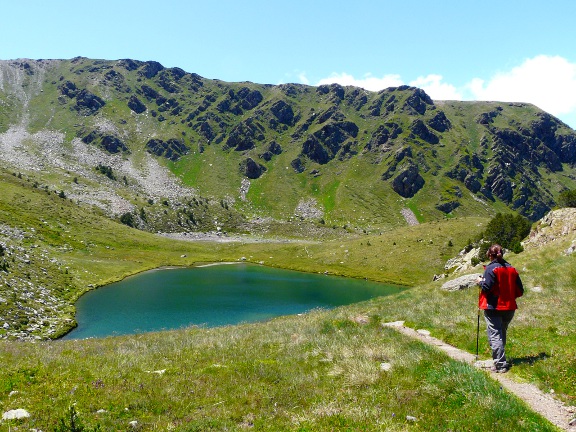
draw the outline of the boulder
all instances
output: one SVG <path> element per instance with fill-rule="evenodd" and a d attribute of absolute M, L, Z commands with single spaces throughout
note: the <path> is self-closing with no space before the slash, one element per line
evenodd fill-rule
<path fill-rule="evenodd" d="M 440 288 L 446 291 L 456 291 L 476 287 L 478 286 L 476 281 L 481 274 L 477 273 L 462 276 L 450 281 L 445 282 Z"/>
<path fill-rule="evenodd" d="M 293 168 L 297 173 L 301 173 L 305 171 L 305 166 L 301 158 L 299 157 L 295 159 L 291 162 L 292 169 Z"/>
<path fill-rule="evenodd" d="M 425 181 L 420 174 L 417 166 L 413 164 L 410 164 L 393 179 L 392 184 L 392 189 L 404 198 L 409 198 L 415 195 L 424 185 Z"/>
<path fill-rule="evenodd" d="M 448 214 L 458 207 L 460 206 L 460 202 L 458 200 L 454 199 L 455 200 L 444 201 L 437 204 L 435 205 L 436 209 Z"/>

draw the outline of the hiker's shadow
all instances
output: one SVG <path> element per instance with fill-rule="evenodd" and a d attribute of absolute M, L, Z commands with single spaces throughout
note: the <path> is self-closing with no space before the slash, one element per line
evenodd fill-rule
<path fill-rule="evenodd" d="M 516 365 L 525 364 L 531 365 L 538 361 L 543 360 L 550 357 L 550 355 L 544 352 L 534 355 L 526 356 L 522 357 L 514 358 L 511 359 L 512 364 Z"/>

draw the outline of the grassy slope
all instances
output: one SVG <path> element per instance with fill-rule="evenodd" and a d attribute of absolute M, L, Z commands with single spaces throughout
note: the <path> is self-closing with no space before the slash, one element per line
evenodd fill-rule
<path fill-rule="evenodd" d="M 357 111 L 348 99 L 335 102 L 332 94 L 320 96 L 314 87 L 297 86 L 298 97 L 288 96 L 278 87 L 244 83 L 226 83 L 204 79 L 202 89 L 194 92 L 187 87 L 191 77 L 184 78 L 179 84 L 182 92 L 168 93 L 160 87 L 156 79 L 142 79 L 136 71 L 129 72 L 117 63 L 86 59 L 58 63 L 47 69 L 42 93 L 31 95 L 29 132 L 47 129 L 66 131 L 66 142 L 77 136 L 84 136 L 105 122 L 114 126 L 131 151 L 135 162 L 145 150 L 144 143 L 150 138 L 182 138 L 191 148 L 190 154 L 169 166 L 188 186 L 201 187 L 201 195 L 222 199 L 228 197 L 236 199 L 235 209 L 249 216 L 258 215 L 285 219 L 292 216 L 300 199 L 319 199 L 318 207 L 325 211 L 324 219 L 328 224 L 351 225 L 364 229 L 376 223 L 393 227 L 400 222 L 399 209 L 408 206 L 419 209 L 424 220 L 433 220 L 447 216 L 435 208 L 442 196 L 458 185 L 462 191 L 461 204 L 450 216 L 492 215 L 496 211 L 507 211 L 505 205 L 497 200 L 488 207 L 475 201 L 462 184 L 442 175 L 464 154 L 480 152 L 480 142 L 487 129 L 476 122 L 477 116 L 503 105 L 503 113 L 494 120 L 498 127 L 507 128 L 512 121 L 518 125 L 534 119 L 539 110 L 532 106 L 514 107 L 493 102 L 477 103 L 437 102 L 438 108 L 446 112 L 453 125 L 451 130 L 441 135 L 441 142 L 435 146 L 418 141 L 412 144 L 416 163 L 423 159 L 422 173 L 427 186 L 411 200 L 405 200 L 391 192 L 389 181 L 382 181 L 381 177 L 392 161 L 395 152 L 409 133 L 411 122 L 417 117 L 394 111 L 387 120 L 398 122 L 404 131 L 392 151 L 363 153 L 363 148 L 382 119 L 368 116 L 368 107 L 381 97 L 380 93 L 368 93 L 366 105 Z M 308 119 L 313 111 L 318 114 L 336 107 L 359 126 L 361 132 L 357 138 L 358 154 L 343 162 L 335 160 L 325 165 L 308 162 L 305 172 L 297 175 L 289 165 L 301 150 L 301 142 L 291 137 Z M 238 122 L 254 118 L 265 127 L 265 140 L 256 142 L 256 148 L 245 152 L 223 151 L 224 143 L 209 142 L 192 126 L 206 117 L 216 132 L 220 130 L 212 116 L 217 116 L 229 124 L 226 134 Z M 79 116 L 73 108 L 74 102 L 65 98 L 57 99 L 61 94 L 57 87 L 67 80 L 75 82 L 79 88 L 88 88 L 108 101 L 96 116 Z M 244 86 L 261 91 L 264 98 L 259 107 L 237 116 L 217 110 L 216 106 L 228 97 L 228 90 L 233 89 L 237 92 Z M 260 179 L 252 180 L 249 203 L 237 200 L 242 176 L 237 168 L 239 163 L 247 155 L 264 164 L 269 169 Z M 297 123 L 283 131 L 273 131 L 267 124 L 267 117 L 258 112 L 267 113 L 271 105 L 280 99 L 289 101 L 294 107 Z M 167 119 L 161 122 L 150 114 L 152 110 L 160 111 L 160 107 L 137 92 L 145 83 L 169 98 L 176 97 L 184 111 L 176 116 L 161 112 Z M 283 147 L 283 153 L 266 162 L 257 157 L 273 138 Z M 126 101 L 135 94 L 148 105 L 148 111 L 139 115 L 130 112 Z M 200 106 L 208 95 L 214 100 L 207 109 L 190 121 L 186 120 L 188 113 Z M 556 173 L 552 189 L 558 191 L 573 181 Z M 106 77 L 106 73 L 113 70 L 124 76 L 119 86 Z M 396 92 L 398 108 L 402 106 L 411 92 Z M 421 119 L 428 120 L 437 113 L 438 109 L 429 109 Z M 324 124 L 312 123 L 306 135 L 319 130 Z M 319 179 L 309 174 L 312 169 L 320 170 Z M 205 152 L 198 152 L 201 145 Z M 326 203 L 327 192 L 331 197 Z"/>
<path fill-rule="evenodd" d="M 376 321 L 363 327 L 348 320 L 349 313 L 345 308 L 337 311 L 311 313 L 302 317 L 281 318 L 265 324 L 248 325 L 207 330 L 195 329 L 122 338 L 43 344 L 2 344 L 3 363 L 11 366 L 2 370 L 2 409 L 24 406 L 32 412 L 31 419 L 23 422 L 22 428 L 37 427 L 47 430 L 64 416 L 69 405 L 75 403 L 82 419 L 87 425 L 101 424 L 104 430 L 122 430 L 135 419 L 143 430 L 253 430 L 427 430 L 485 430 L 492 427 L 501 430 L 550 431 L 554 429 L 510 395 L 502 392 L 497 384 L 469 366 L 450 360 L 434 349 L 398 336 L 393 330 L 383 330 Z M 392 370 L 381 371 L 381 363 L 391 363 Z M 406 420 L 407 415 L 416 417 L 416 424 Z M 15 390 L 20 393 L 8 398 L 7 393 Z"/>
<path fill-rule="evenodd" d="M 422 221 L 445 217 L 432 208 L 438 199 L 437 193 L 422 193 L 409 200 L 398 198 L 380 178 L 386 164 L 380 166 L 360 156 L 344 170 L 337 161 L 320 167 L 321 176 L 288 175 L 290 162 L 300 152 L 287 133 L 277 138 L 284 149 L 262 178 L 251 182 L 250 204 L 237 202 L 238 208 L 249 216 L 260 214 L 287 217 L 302 198 L 315 197 L 326 212 L 325 223 L 365 228 L 368 234 L 319 243 L 263 243 L 229 244 L 177 242 L 127 228 L 45 190 L 35 189 L 25 180 L 1 172 L 0 224 L 25 231 L 24 239 L 7 245 L 17 253 L 7 276 L 0 272 L 2 287 L 15 283 L 49 286 L 67 306 L 58 313 L 73 317 L 72 302 L 85 290 L 140 271 L 164 265 L 190 265 L 202 261 L 231 261 L 245 257 L 250 261 L 299 270 L 330 273 L 416 286 L 398 295 L 328 311 L 319 311 L 299 317 L 280 318 L 268 323 L 207 330 L 197 329 L 108 339 L 30 344 L 0 341 L 0 411 L 26 407 L 33 417 L 17 426 L 50 430 L 73 402 L 87 425 L 102 424 L 105 429 L 124 430 L 130 420 L 138 420 L 143 430 L 235 430 L 253 426 L 257 430 L 333 430 L 337 429 L 432 430 L 553 430 L 548 424 L 480 373 L 429 348 L 380 328 L 380 322 L 402 319 L 473 353 L 475 349 L 476 321 L 475 292 L 444 293 L 430 279 L 480 228 L 483 218 L 451 219 L 410 228 L 390 229 L 402 224 L 399 208 L 431 209 L 422 215 Z M 539 252 L 527 252 L 510 260 L 520 268 L 527 286 L 543 286 L 542 294 L 528 290 L 511 328 L 509 348 L 515 364 L 513 374 L 553 390 L 569 403 L 575 399 L 576 360 L 573 311 L 575 274 L 573 258 L 560 255 L 566 245 L 555 245 Z M 213 144 L 203 154 L 195 153 L 170 166 L 190 185 L 202 184 L 211 195 L 236 197 L 241 179 L 233 151 L 226 156 Z M 478 151 L 482 132 L 474 116 L 494 108 L 494 104 L 452 104 L 447 102 L 438 106 L 447 112 L 459 133 L 437 147 L 439 165 L 448 166 L 462 151 Z M 182 136 L 183 126 L 144 115 L 135 120 L 123 101 L 118 100 L 101 110 L 109 118 L 126 118 L 126 141 L 136 158 L 144 151 L 142 138 L 151 135 L 163 138 Z M 55 109 L 59 71 L 32 105 L 30 132 L 48 129 L 65 130 L 69 141 L 79 126 L 92 130 L 89 122 L 81 126 L 70 110 Z M 454 210 L 454 216 L 487 215 L 504 208 L 499 202 L 489 210 L 465 193 L 466 205 Z M 320 104 L 312 93 L 300 105 L 304 121 L 313 105 L 319 113 L 331 104 Z M 455 185 L 450 179 L 424 174 L 434 191 L 444 191 Z M 15 122 L 13 109 L 0 109 L 0 132 Z M 63 188 L 71 175 L 47 173 L 46 182 Z M 371 317 L 371 325 L 360 326 L 349 319 L 360 314 Z M 482 357 L 488 356 L 486 339 L 481 332 Z M 384 362 L 392 363 L 391 374 L 379 370 Z M 417 423 L 407 423 L 405 415 L 416 416 Z M 366 121 L 352 113 L 353 120 L 361 125 Z M 24 255 L 30 256 L 31 266 L 23 263 Z M 12 304 L 0 303 L 0 313 Z M 163 375 L 147 372 L 166 369 Z M 63 70 L 66 79 L 76 75 Z M 460 141 L 469 140 L 469 150 Z"/>
<path fill-rule="evenodd" d="M 299 317 L 280 318 L 267 323 L 206 330 L 198 329 L 108 339 L 27 344 L 4 341 L 0 343 L 0 385 L 0 411 L 24 407 L 33 414 L 21 427 L 49 429 L 64 415 L 68 406 L 74 402 L 86 425 L 102 424 L 105 429 L 124 429 L 129 421 L 138 420 L 144 430 L 236 430 L 253 424 L 256 430 L 317 430 L 379 428 L 387 430 L 486 430 L 497 420 L 499 429 L 530 430 L 554 430 L 482 374 L 427 347 L 380 328 L 380 322 L 402 319 L 471 352 L 475 350 L 476 292 L 443 293 L 437 283 L 426 283 L 480 226 L 484 219 L 456 219 L 317 244 L 291 243 L 224 244 L 179 242 L 130 229 L 84 210 L 54 194 L 32 188 L 25 180 L 6 174 L 3 178 L 2 220 L 25 230 L 36 229 L 35 237 L 22 240 L 34 260 L 36 250 L 44 250 L 70 268 L 68 272 L 54 268 L 52 285 L 62 279 L 71 291 L 62 295 L 70 301 L 90 285 L 99 285 L 128 274 L 163 265 L 187 265 L 201 261 L 236 260 L 243 256 L 251 261 L 300 270 L 332 273 L 417 286 L 396 296 Z M 510 260 L 521 268 L 527 287 L 543 285 L 543 293 L 527 292 L 511 331 L 509 350 L 515 362 L 514 374 L 553 389 L 567 401 L 575 397 L 574 320 L 570 307 L 574 300 L 574 267 L 570 257 L 561 256 L 562 244 L 539 252 L 527 252 Z M 369 315 L 372 323 L 364 326 L 351 322 L 350 316 Z M 380 371 L 380 364 L 392 363 L 391 374 Z M 482 333 L 482 355 L 487 357 L 486 340 Z M 405 415 L 419 419 L 408 426 Z M 146 372 L 167 369 L 163 375 Z M 11 277 L 21 270 L 14 264 Z"/>

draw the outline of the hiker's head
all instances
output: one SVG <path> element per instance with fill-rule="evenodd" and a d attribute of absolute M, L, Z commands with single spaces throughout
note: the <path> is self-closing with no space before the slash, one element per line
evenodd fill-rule
<path fill-rule="evenodd" d="M 498 244 L 493 244 L 488 250 L 486 254 L 488 258 L 492 261 L 496 259 L 496 260 L 501 261 L 503 260 L 504 251 L 502 247 Z"/>

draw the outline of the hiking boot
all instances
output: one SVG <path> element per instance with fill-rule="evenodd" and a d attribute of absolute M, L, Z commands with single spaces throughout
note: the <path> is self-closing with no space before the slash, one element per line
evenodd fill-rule
<path fill-rule="evenodd" d="M 509 371 L 509 367 L 506 367 L 498 368 L 494 366 L 493 365 L 490 369 L 491 372 L 498 373 L 506 373 Z"/>

